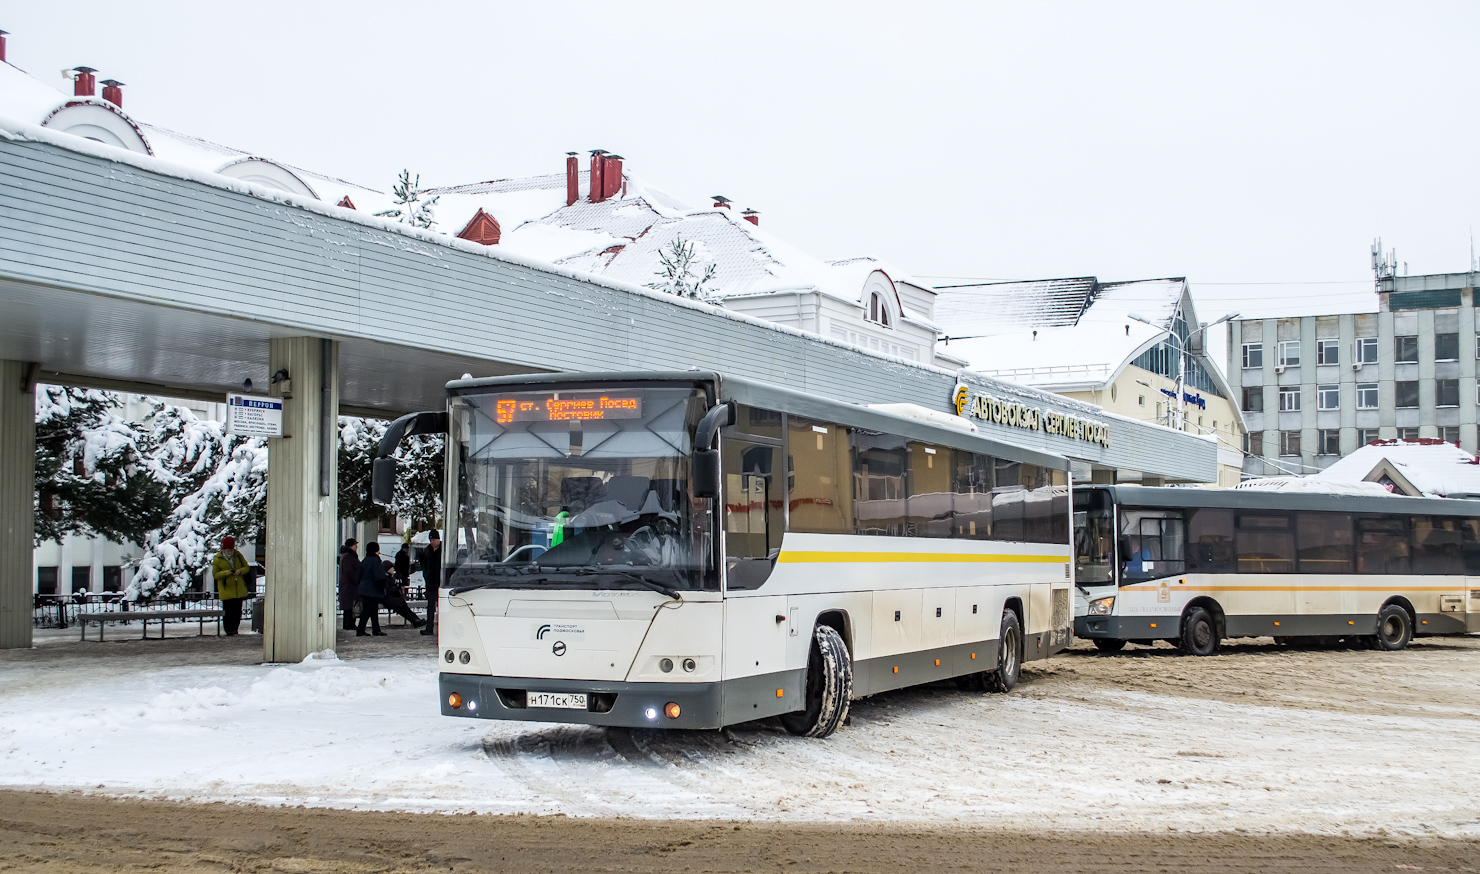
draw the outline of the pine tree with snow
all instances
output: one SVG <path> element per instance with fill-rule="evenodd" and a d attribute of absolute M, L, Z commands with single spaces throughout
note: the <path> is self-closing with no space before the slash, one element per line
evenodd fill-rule
<path fill-rule="evenodd" d="M 434 525 L 442 519 L 443 455 L 444 438 L 436 435 L 414 435 L 403 440 L 396 453 L 400 463 L 393 503 L 390 508 L 382 507 L 371 500 L 371 484 L 373 460 L 387 427 L 387 422 L 341 416 L 339 455 L 339 516 L 362 521 L 377 519 L 386 514 L 410 520 L 417 528 Z"/>
<path fill-rule="evenodd" d="M 115 412 L 123 406 L 119 397 L 111 392 L 43 385 L 36 388 L 36 484 L 34 534 L 36 544 L 73 534 L 139 544 L 168 517 L 171 504 L 166 489 L 153 477 L 150 457 L 154 448 L 151 438 Z"/>
<path fill-rule="evenodd" d="M 659 252 L 661 268 L 654 272 L 660 281 L 649 283 L 646 287 L 689 299 L 702 299 L 706 297 L 716 273 L 716 266 L 711 262 L 706 265 L 701 275 L 696 275 L 697 244 L 693 241 L 686 241 L 677 234 L 668 247 Z"/>
<path fill-rule="evenodd" d="M 156 402 L 145 421 L 154 449 L 149 458 L 153 476 L 168 490 L 173 512 L 145 542 L 145 551 L 126 596 L 130 599 L 174 596 L 188 590 L 204 574 L 222 536 L 229 534 L 242 541 L 259 540 L 265 532 L 268 453 L 265 438 L 248 438 L 226 434 L 222 423 L 200 419 L 187 408 Z"/>
<path fill-rule="evenodd" d="M 339 420 L 338 473 L 338 516 L 342 518 L 363 522 L 381 518 L 386 510 L 373 502 L 371 495 L 371 485 L 373 460 L 388 424 L 380 420 L 341 416 Z"/>
<path fill-rule="evenodd" d="M 413 179 L 408 170 L 403 170 L 393 188 L 396 207 L 374 214 L 381 217 L 393 218 L 402 223 L 408 223 L 417 228 L 431 229 L 435 224 L 433 208 L 441 195 L 436 195 L 425 201 L 421 199 L 424 191 L 419 184 L 419 174 Z"/>

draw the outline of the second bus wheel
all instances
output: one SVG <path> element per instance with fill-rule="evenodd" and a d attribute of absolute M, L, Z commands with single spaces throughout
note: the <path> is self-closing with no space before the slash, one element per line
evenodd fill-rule
<path fill-rule="evenodd" d="M 1183 618 L 1178 643 L 1179 648 L 1186 654 L 1201 656 L 1210 656 L 1217 653 L 1220 643 L 1216 621 L 1210 611 L 1206 607 L 1197 606 L 1188 610 Z"/>
<path fill-rule="evenodd" d="M 829 736 L 842 725 L 848 714 L 852 688 L 851 661 L 841 635 L 830 626 L 818 626 L 815 630 L 807 666 L 804 709 L 779 716 L 783 726 L 792 735 L 819 738 Z"/>
<path fill-rule="evenodd" d="M 1119 639 L 1099 638 L 1095 638 L 1094 643 L 1098 651 L 1102 653 L 1114 653 L 1122 651 L 1127 644 L 1126 640 Z"/>
<path fill-rule="evenodd" d="M 1406 609 L 1397 604 L 1387 604 L 1379 612 L 1377 620 L 1377 633 L 1372 639 L 1372 644 L 1375 649 L 1383 651 L 1397 651 L 1405 649 L 1411 640 L 1413 627 L 1412 620 Z"/>
<path fill-rule="evenodd" d="M 982 673 L 982 685 L 988 692 L 1005 693 L 1013 689 L 1019 680 L 1022 662 L 1023 640 L 1021 626 L 1016 613 L 1009 608 L 1003 611 L 999 640 L 997 666 L 996 670 Z"/>

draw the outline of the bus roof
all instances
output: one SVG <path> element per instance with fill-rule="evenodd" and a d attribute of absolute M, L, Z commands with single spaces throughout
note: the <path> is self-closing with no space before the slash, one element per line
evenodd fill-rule
<path fill-rule="evenodd" d="M 447 390 L 454 395 L 475 392 L 481 389 L 504 389 L 512 387 L 613 382 L 707 382 L 717 385 L 720 399 L 920 441 L 1037 465 L 1058 470 L 1069 470 L 1068 458 L 1058 454 L 989 438 L 966 432 L 932 425 L 927 422 L 856 404 L 839 401 L 762 382 L 708 371 L 631 371 L 627 372 L 545 373 L 457 380 L 447 383 Z"/>
<path fill-rule="evenodd" d="M 1399 496 L 1366 496 L 1296 492 L 1195 488 L 1127 486 L 1092 486 L 1108 492 L 1117 504 L 1146 507 L 1227 508 L 1245 510 L 1310 510 L 1367 513 L 1396 513 L 1480 517 L 1480 501 Z"/>

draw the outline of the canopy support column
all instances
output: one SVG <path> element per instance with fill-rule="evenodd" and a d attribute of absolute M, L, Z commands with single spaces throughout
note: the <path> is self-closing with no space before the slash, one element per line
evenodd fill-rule
<path fill-rule="evenodd" d="M 338 342 L 312 337 L 271 339 L 269 358 L 270 373 L 286 369 L 292 394 L 283 398 L 283 438 L 269 438 L 269 467 L 267 497 L 267 584 L 263 633 L 264 660 L 270 662 L 300 662 L 310 653 L 335 647 L 336 593 Z M 282 382 L 273 385 L 273 394 L 282 394 Z"/>
<path fill-rule="evenodd" d="M 37 368 L 27 362 L 0 361 L 0 648 L 29 648 L 32 644 L 33 566 L 35 478 L 35 413 L 34 378 Z"/>

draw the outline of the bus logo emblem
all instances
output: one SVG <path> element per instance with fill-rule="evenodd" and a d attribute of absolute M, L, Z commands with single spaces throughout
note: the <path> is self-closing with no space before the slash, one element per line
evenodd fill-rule
<path fill-rule="evenodd" d="M 1159 583 L 1157 593 L 1157 599 L 1158 603 L 1170 603 L 1170 595 L 1169 582 L 1164 580 Z"/>
<path fill-rule="evenodd" d="M 551 631 L 551 625 L 546 624 L 539 627 L 536 633 L 536 640 L 543 640 L 546 634 Z"/>
<path fill-rule="evenodd" d="M 567 647 L 564 641 L 557 640 L 552 647 L 553 654 L 558 657 L 562 656 L 567 652 Z"/>

